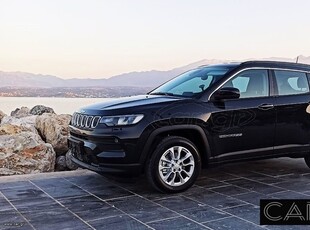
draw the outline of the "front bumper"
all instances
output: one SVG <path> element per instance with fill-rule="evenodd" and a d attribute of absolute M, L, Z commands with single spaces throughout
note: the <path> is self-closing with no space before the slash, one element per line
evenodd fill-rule
<path fill-rule="evenodd" d="M 131 140 L 124 141 L 113 137 L 104 137 L 92 139 L 88 137 L 83 138 L 76 136 L 71 135 L 68 139 L 68 144 L 71 151 L 71 155 L 72 161 L 81 167 L 100 173 L 117 174 L 124 174 L 137 175 L 142 172 L 143 168 L 139 162 L 139 155 L 136 150 L 135 141 Z"/>
<path fill-rule="evenodd" d="M 100 173 L 115 174 L 123 174 L 138 175 L 141 173 L 142 169 L 141 165 L 139 164 L 134 164 L 122 165 L 118 164 L 100 165 L 95 165 L 83 162 L 71 155 L 71 160 L 76 164 L 83 168 L 96 172 Z"/>

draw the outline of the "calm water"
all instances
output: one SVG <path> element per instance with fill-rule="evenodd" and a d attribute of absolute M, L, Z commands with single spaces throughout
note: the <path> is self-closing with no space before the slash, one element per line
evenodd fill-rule
<path fill-rule="evenodd" d="M 71 114 L 80 107 L 91 104 L 104 101 L 114 100 L 110 98 L 43 98 L 33 97 L 35 98 L 29 97 L 0 97 L 0 110 L 9 115 L 11 111 L 12 111 L 23 106 L 25 106 L 31 109 L 34 105 L 44 105 L 53 108 L 56 113 L 59 114 L 65 113 L 66 114 Z"/>

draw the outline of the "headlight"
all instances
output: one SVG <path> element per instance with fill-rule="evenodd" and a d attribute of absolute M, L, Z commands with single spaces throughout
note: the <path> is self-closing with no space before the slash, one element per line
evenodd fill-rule
<path fill-rule="evenodd" d="M 141 114 L 136 114 L 138 115 L 129 115 L 111 116 L 106 116 L 101 118 L 100 123 L 106 124 L 108 126 L 115 126 L 130 125 L 135 124 L 142 120 L 142 118 L 145 116 Z"/>

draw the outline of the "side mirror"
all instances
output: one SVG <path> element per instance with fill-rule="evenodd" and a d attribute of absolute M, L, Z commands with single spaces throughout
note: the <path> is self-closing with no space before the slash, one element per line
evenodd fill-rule
<path fill-rule="evenodd" d="M 219 101 L 233 99 L 238 99 L 240 97 L 240 93 L 239 89 L 232 87 L 225 87 L 220 89 L 216 91 L 215 91 L 211 98 L 211 100 L 215 101 Z"/>

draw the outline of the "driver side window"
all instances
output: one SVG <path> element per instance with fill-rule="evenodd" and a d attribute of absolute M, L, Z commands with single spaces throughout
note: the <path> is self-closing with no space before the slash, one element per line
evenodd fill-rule
<path fill-rule="evenodd" d="M 222 86 L 222 88 L 227 87 L 233 87 L 239 89 L 240 93 L 240 98 L 264 97 L 269 95 L 268 71 L 266 70 L 245 70 L 234 77 L 227 82 Z"/>

